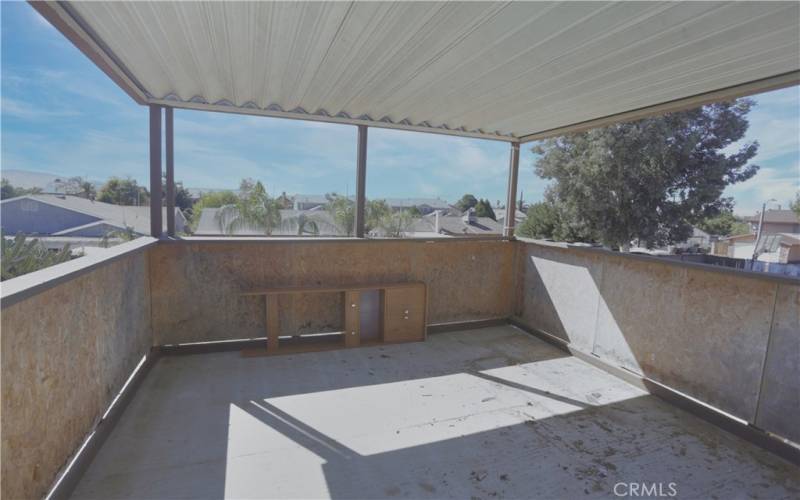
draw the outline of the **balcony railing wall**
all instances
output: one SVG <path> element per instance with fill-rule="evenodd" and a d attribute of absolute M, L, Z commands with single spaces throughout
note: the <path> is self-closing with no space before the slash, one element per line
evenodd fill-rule
<path fill-rule="evenodd" d="M 520 242 L 517 262 L 520 279 L 516 297 L 516 316 L 525 325 L 563 340 L 572 348 L 652 380 L 730 414 L 769 432 L 800 442 L 800 428 L 796 420 L 800 399 L 797 383 L 800 378 L 800 286 L 795 279 L 770 276 L 627 255 L 594 249 L 565 248 L 554 245 Z"/>
<path fill-rule="evenodd" d="M 114 248 L 119 257 L 81 269 L 76 268 L 93 262 L 87 257 L 5 282 L 2 315 L 2 486 L 1 498 L 39 498 L 45 493 L 59 471 L 93 428 L 139 362 L 152 346 L 152 333 L 150 321 L 150 277 L 147 250 L 141 248 L 143 242 L 135 241 Z M 7 300 L 6 292 L 21 280 L 47 285 L 58 280 L 60 271 L 68 271 L 74 276 L 22 299 Z"/>
<path fill-rule="evenodd" d="M 157 343 L 161 345 L 263 337 L 265 333 L 265 305 L 262 297 L 240 297 L 241 291 L 260 287 L 327 284 L 369 284 L 410 281 L 425 281 L 428 287 L 428 324 L 507 318 L 513 306 L 514 243 L 500 240 L 452 240 L 432 242 L 413 240 L 262 240 L 258 241 L 184 241 L 160 244 L 151 252 L 153 307 L 153 325 Z M 334 331 L 343 329 L 339 294 L 280 297 L 280 321 L 282 333 Z"/>

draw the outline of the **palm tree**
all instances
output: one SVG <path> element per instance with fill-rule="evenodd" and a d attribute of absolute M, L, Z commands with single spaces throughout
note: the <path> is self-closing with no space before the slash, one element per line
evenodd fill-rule
<path fill-rule="evenodd" d="M 111 239 L 117 240 L 121 243 L 131 241 L 139 237 L 139 234 L 135 232 L 134 228 L 126 225 L 123 229 L 114 230 L 105 234 L 102 238 L 99 246 L 103 248 L 108 248 L 111 244 Z"/>
<path fill-rule="evenodd" d="M 330 214 L 336 227 L 338 235 L 353 236 L 355 227 L 355 205 L 352 201 L 345 197 L 340 196 L 335 193 L 326 196 L 329 201 L 327 206 L 327 210 Z"/>
<path fill-rule="evenodd" d="M 65 245 L 60 251 L 52 251 L 47 249 L 37 239 L 27 240 L 24 234 L 18 233 L 13 240 L 7 239 L 4 234 L 0 233 L 0 243 L 2 256 L 0 260 L 2 269 L 0 275 L 0 279 L 4 280 L 9 279 L 57 264 L 68 261 L 73 257 L 69 244 Z"/>
<path fill-rule="evenodd" d="M 285 219 L 281 221 L 281 227 L 288 231 L 295 232 L 299 236 L 307 235 L 316 236 L 320 234 L 319 224 L 305 213 L 301 213 L 295 216 Z"/>
<path fill-rule="evenodd" d="M 226 234 L 232 235 L 241 230 L 252 230 L 262 232 L 266 235 L 271 235 L 273 230 L 281 224 L 280 204 L 276 200 L 269 197 L 262 183 L 260 181 L 251 186 L 248 182 L 247 189 L 240 190 L 239 200 L 235 203 L 222 206 L 217 212 L 216 217 L 221 230 Z"/>
<path fill-rule="evenodd" d="M 410 211 L 404 210 L 399 212 L 391 213 L 384 215 L 380 220 L 378 225 L 383 231 L 386 237 L 400 238 L 405 236 L 405 234 L 410 229 L 414 222 L 414 218 Z"/>

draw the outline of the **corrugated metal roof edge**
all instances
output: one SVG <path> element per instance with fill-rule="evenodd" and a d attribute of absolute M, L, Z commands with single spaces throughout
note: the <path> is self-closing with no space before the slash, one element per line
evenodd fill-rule
<path fill-rule="evenodd" d="M 346 112 L 340 112 L 332 116 L 324 108 L 311 113 L 300 107 L 285 112 L 279 105 L 272 104 L 264 108 L 259 108 L 250 102 L 237 106 L 226 100 L 215 103 L 197 102 L 203 98 L 194 97 L 189 100 L 182 100 L 173 95 L 159 99 L 148 99 L 148 104 L 184 109 L 252 115 L 320 122 L 353 125 L 363 125 L 375 128 L 395 129 L 454 136 L 466 137 L 517 143 L 519 139 L 509 134 L 503 134 L 497 131 L 493 132 L 483 132 L 476 130 L 467 130 L 463 127 L 457 128 L 452 128 L 445 125 L 434 126 L 424 122 L 417 124 L 407 123 L 407 118 L 396 122 L 387 117 L 375 119 L 367 115 L 352 117 Z"/>

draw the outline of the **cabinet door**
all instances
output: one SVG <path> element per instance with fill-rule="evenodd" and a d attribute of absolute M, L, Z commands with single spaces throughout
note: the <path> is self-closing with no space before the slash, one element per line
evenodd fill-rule
<path fill-rule="evenodd" d="M 425 288 L 420 286 L 413 287 L 391 288 L 385 290 L 384 329 L 384 342 L 422 341 L 425 337 Z"/>
<path fill-rule="evenodd" d="M 344 338 L 346 347 L 357 347 L 360 343 L 360 293 L 357 291 L 348 291 L 344 293 L 345 325 Z"/>

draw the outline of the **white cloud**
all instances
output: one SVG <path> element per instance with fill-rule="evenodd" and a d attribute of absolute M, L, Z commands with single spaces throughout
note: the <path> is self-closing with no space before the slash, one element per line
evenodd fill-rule
<path fill-rule="evenodd" d="M 728 187 L 725 192 L 724 196 L 732 196 L 736 199 L 735 213 L 739 215 L 751 215 L 761 208 L 762 203 L 770 199 L 774 199 L 785 208 L 790 200 L 794 198 L 795 194 L 800 188 L 800 161 L 785 169 L 762 167 L 754 177 L 745 182 Z"/>
<path fill-rule="evenodd" d="M 42 109 L 42 106 L 38 106 L 24 101 L 3 97 L 0 101 L 0 113 L 5 116 L 11 116 L 25 120 L 37 120 L 50 119 L 58 117 L 67 117 L 80 115 L 77 111 L 70 109 Z"/>

